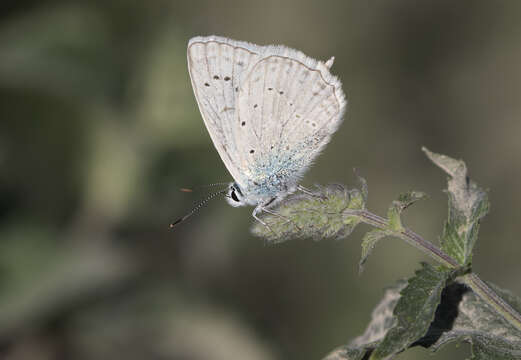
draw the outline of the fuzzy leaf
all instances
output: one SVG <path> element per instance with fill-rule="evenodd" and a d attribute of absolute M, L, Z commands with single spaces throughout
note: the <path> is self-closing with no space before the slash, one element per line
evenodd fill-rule
<path fill-rule="evenodd" d="M 386 236 L 391 235 L 386 231 L 378 229 L 373 229 L 365 234 L 362 240 L 362 251 L 361 258 L 359 264 L 359 273 L 362 273 L 364 268 L 364 264 L 379 240 Z"/>
<path fill-rule="evenodd" d="M 348 236 L 360 221 L 358 216 L 348 211 L 365 209 L 365 199 L 366 195 L 362 190 L 356 189 L 348 190 L 341 185 L 330 185 L 326 187 L 317 186 L 312 195 L 301 193 L 292 194 L 271 211 L 278 215 L 266 214 L 261 218 L 269 227 L 265 226 L 257 222 L 253 224 L 252 231 L 255 235 L 262 237 L 272 242 L 281 242 L 292 238 L 311 237 L 316 239 L 331 238 L 339 239 Z"/>
<path fill-rule="evenodd" d="M 372 355 L 371 359 L 384 359 L 397 353 L 405 349 L 427 333 L 430 325 L 434 318 L 436 309 L 440 301 L 442 291 L 450 275 L 449 271 L 441 271 L 426 263 L 422 263 L 422 268 L 416 272 L 415 276 L 409 279 L 407 285 L 400 293 L 401 296 L 395 308 L 393 313 L 397 323 L 387 332 L 384 338 Z"/>
<path fill-rule="evenodd" d="M 452 342 L 466 342 L 471 344 L 472 360 L 508 360 L 521 359 L 521 333 L 467 287 L 460 283 L 454 282 L 442 289 L 440 302 L 436 309 L 434 318 L 425 334 L 408 346 L 412 347 L 418 345 L 435 351 L 446 344 Z M 394 287 L 387 289 L 382 300 L 373 311 L 371 320 L 364 334 L 354 339 L 349 345 L 341 347 L 331 353 L 325 360 L 338 360 L 367 359 L 370 354 L 377 358 L 375 349 L 381 344 L 383 339 L 390 336 L 399 323 L 394 313 L 398 312 L 398 305 L 401 301 L 402 294 L 406 293 L 409 286 L 407 281 L 401 280 Z M 521 311 L 521 299 L 489 283 L 494 290 L 517 311 Z"/>
<path fill-rule="evenodd" d="M 418 344 L 427 347 L 431 346 L 434 351 L 438 350 L 441 346 L 453 341 L 463 341 L 471 343 L 472 359 L 521 359 L 521 332 L 515 328 L 479 297 L 463 285 L 456 283 L 446 289 L 442 303 L 436 314 L 436 318 L 424 339 Z M 491 285 L 497 293 L 517 311 L 521 311 L 521 299 L 517 298 L 509 292 L 501 289 L 496 286 Z"/>
<path fill-rule="evenodd" d="M 367 181 L 363 177 L 359 175 L 358 171 L 355 169 L 354 168 L 354 172 L 357 179 L 360 184 L 360 190 L 364 203 L 367 203 L 368 195 L 368 188 Z"/>
<path fill-rule="evenodd" d="M 401 212 L 417 201 L 425 198 L 428 196 L 422 192 L 413 191 L 398 195 L 398 199 L 393 202 L 388 211 L 388 217 L 389 225 L 386 230 L 376 229 L 370 231 L 366 233 L 362 241 L 362 250 L 361 259 L 359 263 L 359 273 L 363 272 L 364 264 L 379 240 L 386 236 L 392 236 L 403 230 L 403 227 L 401 219 Z"/>
<path fill-rule="evenodd" d="M 382 340 L 383 340 L 389 330 L 396 325 L 396 320 L 393 314 L 395 308 L 401 296 L 401 292 L 407 285 L 407 280 L 400 280 L 392 287 L 387 288 L 382 299 L 372 312 L 371 320 L 363 335 L 356 338 L 350 344 L 355 347 L 359 347 L 365 344 L 377 344 Z"/>
<path fill-rule="evenodd" d="M 402 231 L 403 227 L 400 215 L 403 211 L 414 203 L 419 200 L 425 199 L 427 196 L 425 193 L 416 191 L 412 191 L 399 195 L 398 199 L 394 201 L 391 205 L 388 210 L 388 218 L 389 222 L 390 230 L 395 231 Z"/>
<path fill-rule="evenodd" d="M 449 217 L 445 224 L 441 242 L 441 246 L 443 250 L 458 261 L 462 266 L 470 263 L 472 259 L 472 251 L 477 239 L 480 220 L 488 213 L 489 207 L 489 203 L 487 193 L 468 178 L 466 165 L 463 161 L 453 159 L 447 156 L 431 152 L 424 147 L 423 150 L 429 158 L 433 162 L 450 176 L 447 191 L 449 199 Z"/>

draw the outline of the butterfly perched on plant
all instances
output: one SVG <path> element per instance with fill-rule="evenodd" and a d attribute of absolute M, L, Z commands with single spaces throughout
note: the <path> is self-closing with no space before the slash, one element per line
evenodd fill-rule
<path fill-rule="evenodd" d="M 265 225 L 257 215 L 261 212 L 275 213 L 269 209 L 288 195 L 298 190 L 308 191 L 297 184 L 315 158 L 330 140 L 331 136 L 341 124 L 347 103 L 339 80 L 329 72 L 335 58 L 324 62 L 313 59 L 299 51 L 283 46 L 262 46 L 217 36 L 194 37 L 189 41 L 187 52 L 188 67 L 194 92 L 202 117 L 215 147 L 234 180 L 225 190 L 211 195 L 224 194 L 231 206 L 255 205 L 252 216 Z M 202 203 L 189 214 L 175 222 L 173 226 L 188 217 L 200 207 Z"/>

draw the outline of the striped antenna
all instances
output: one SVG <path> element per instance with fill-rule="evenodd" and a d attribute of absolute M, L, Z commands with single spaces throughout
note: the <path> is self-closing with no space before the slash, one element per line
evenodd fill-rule
<path fill-rule="evenodd" d="M 179 190 L 183 192 L 193 192 L 194 190 L 204 188 L 218 186 L 227 185 L 230 183 L 228 182 L 218 182 L 220 183 L 215 183 L 204 185 L 200 185 L 195 187 L 189 188 L 180 188 Z"/>
<path fill-rule="evenodd" d="M 211 194 L 206 198 L 204 199 L 193 208 L 189 213 L 178 219 L 169 225 L 169 228 L 172 229 L 180 223 L 184 221 L 190 217 L 199 210 L 211 200 L 217 196 L 220 195 L 225 195 L 229 189 L 225 189 Z"/>

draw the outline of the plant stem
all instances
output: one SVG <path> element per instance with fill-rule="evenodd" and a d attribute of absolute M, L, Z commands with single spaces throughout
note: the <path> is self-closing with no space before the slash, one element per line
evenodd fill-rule
<path fill-rule="evenodd" d="M 468 286 L 484 301 L 494 308 L 500 314 L 512 325 L 516 328 L 521 331 L 521 315 L 506 302 L 491 288 L 474 273 L 463 275 L 462 281 Z M 393 232 L 395 236 L 405 241 L 423 252 L 441 264 L 451 269 L 456 269 L 462 267 L 455 259 L 433 244 L 411 230 L 405 227 L 400 231 Z M 359 217 L 361 221 L 380 229 L 389 231 L 389 221 L 384 218 L 365 210 L 351 210 L 349 209 L 344 212 L 347 215 L 351 214 Z"/>
<path fill-rule="evenodd" d="M 473 290 L 474 292 L 495 309 L 508 321 L 519 330 L 521 330 L 521 315 L 507 303 L 490 287 L 473 272 L 462 277 L 463 282 Z"/>
<path fill-rule="evenodd" d="M 409 229 L 405 228 L 403 230 L 395 234 L 398 237 L 417 248 L 443 265 L 449 268 L 457 268 L 460 266 L 458 262 L 450 256 L 434 245 Z M 366 210 L 357 211 L 363 222 L 385 230 L 389 230 L 389 224 L 388 220 Z"/>

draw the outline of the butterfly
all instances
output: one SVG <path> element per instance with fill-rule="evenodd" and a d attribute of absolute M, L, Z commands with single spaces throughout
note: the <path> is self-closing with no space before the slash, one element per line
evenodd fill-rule
<path fill-rule="evenodd" d="M 252 216 L 258 221 L 267 226 L 257 215 L 263 211 L 274 214 L 270 209 L 288 195 L 298 190 L 309 192 L 298 184 L 305 172 L 342 122 L 347 103 L 340 81 L 329 72 L 335 57 L 325 62 L 315 60 L 296 50 L 283 46 L 262 46 L 217 36 L 193 37 L 189 41 L 187 51 L 188 68 L 195 97 L 208 132 L 224 164 L 234 180 L 223 192 L 226 196 L 228 203 L 235 207 L 247 205 L 254 206 Z"/>

